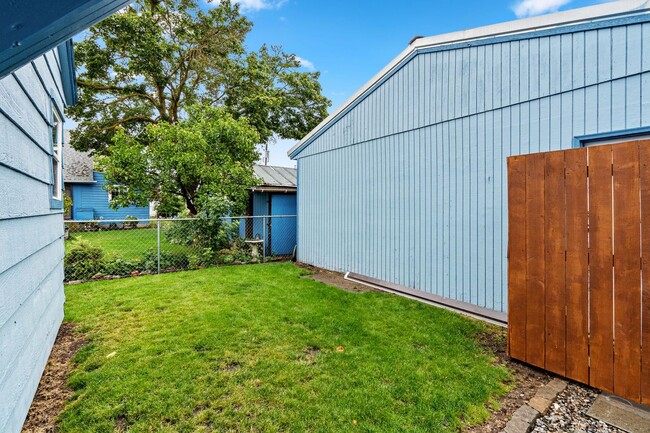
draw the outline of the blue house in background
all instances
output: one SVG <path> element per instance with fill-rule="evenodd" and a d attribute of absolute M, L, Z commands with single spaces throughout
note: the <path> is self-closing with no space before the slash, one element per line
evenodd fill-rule
<path fill-rule="evenodd" d="M 271 218 L 256 218 L 248 219 L 240 228 L 242 236 L 248 239 L 266 239 L 266 255 L 291 255 L 296 244 L 297 219 L 296 186 L 297 175 L 296 169 L 283 167 L 254 165 L 254 173 L 261 181 L 260 185 L 250 190 L 250 197 L 247 215 L 252 216 L 276 216 Z"/>
<path fill-rule="evenodd" d="M 113 220 L 122 220 L 129 216 L 147 220 L 150 216 L 149 207 L 127 206 L 115 210 L 110 207 L 110 202 L 113 193 L 104 188 L 105 182 L 103 174 L 94 170 L 93 160 L 88 152 L 78 152 L 66 144 L 63 153 L 64 172 L 63 176 L 66 194 L 72 198 L 73 206 L 66 215 L 66 219 L 79 220 L 92 220 L 96 219 Z M 69 131 L 66 131 L 66 143 L 69 143 Z"/>

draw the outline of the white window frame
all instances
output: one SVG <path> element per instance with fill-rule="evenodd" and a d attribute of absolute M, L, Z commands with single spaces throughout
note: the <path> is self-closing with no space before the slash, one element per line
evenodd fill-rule
<path fill-rule="evenodd" d="M 115 198 L 114 192 L 118 192 L 118 196 L 122 194 L 126 190 L 124 186 L 120 184 L 115 184 L 108 188 L 107 189 L 109 202 L 112 202 Z"/>
<path fill-rule="evenodd" d="M 62 201 L 63 197 L 63 174 L 62 165 L 63 131 L 63 117 L 53 103 L 52 106 L 52 119 L 51 132 L 52 166 L 52 199 L 59 201 Z"/>

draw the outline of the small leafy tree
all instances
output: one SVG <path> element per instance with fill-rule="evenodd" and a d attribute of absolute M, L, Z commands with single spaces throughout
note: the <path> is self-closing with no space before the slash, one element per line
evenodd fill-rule
<path fill-rule="evenodd" d="M 231 211 L 231 202 L 222 198 L 215 197 L 211 197 L 203 203 L 202 211 L 192 220 L 185 220 L 175 221 L 165 230 L 165 234 L 170 242 L 176 244 L 190 246 L 196 250 L 201 249 L 208 249 L 214 252 L 218 251 L 229 246 L 234 239 L 238 238 L 238 228 L 239 226 L 237 222 L 230 222 L 223 218 L 224 215 L 228 215 Z"/>
<path fill-rule="evenodd" d="M 248 195 L 247 189 L 257 183 L 251 168 L 258 158 L 256 147 L 259 135 L 246 119 L 235 120 L 225 109 L 207 106 L 193 106 L 188 109 L 188 118 L 174 125 L 164 122 L 148 125 L 139 136 L 134 136 L 121 129 L 114 137 L 110 157 L 98 158 L 98 164 L 104 172 L 109 184 L 120 184 L 125 186 L 110 205 L 117 207 L 135 204 L 145 207 L 150 201 L 171 202 L 176 197 L 182 199 L 191 216 L 198 215 L 200 209 L 214 198 L 222 199 L 231 203 L 231 211 L 243 212 Z"/>
<path fill-rule="evenodd" d="M 233 202 L 233 211 L 242 212 L 247 188 L 252 184 L 252 164 L 257 158 L 253 145 L 267 142 L 274 136 L 299 139 L 326 117 L 330 101 L 323 96 L 318 73 L 299 70 L 300 63 L 295 55 L 286 53 L 278 46 L 263 46 L 257 51 L 248 51 L 243 43 L 253 24 L 240 13 L 238 3 L 230 0 L 216 0 L 206 7 L 197 0 L 136 0 L 133 4 L 89 29 L 84 39 L 75 46 L 75 58 L 78 68 L 79 103 L 66 113 L 79 124 L 72 134 L 72 146 L 78 150 L 93 150 L 96 155 L 104 155 L 103 166 L 108 184 L 120 185 L 120 196 L 111 204 L 115 207 L 156 201 L 164 205 L 177 203 L 180 198 L 192 216 L 197 214 L 208 196 L 223 197 Z"/>

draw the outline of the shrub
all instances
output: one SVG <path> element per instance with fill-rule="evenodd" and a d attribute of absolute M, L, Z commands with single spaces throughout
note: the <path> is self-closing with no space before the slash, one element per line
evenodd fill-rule
<path fill-rule="evenodd" d="M 188 255 L 189 265 L 188 263 L 189 269 L 197 269 L 203 266 L 206 267 L 215 264 L 215 254 L 212 249 L 208 248 L 203 248 L 200 252 L 196 254 L 192 254 Z"/>
<path fill-rule="evenodd" d="M 173 252 L 161 251 L 160 260 L 160 269 L 163 270 L 170 268 L 181 269 L 189 269 L 190 260 L 187 253 L 183 252 Z M 155 272 L 157 271 L 158 264 L 157 259 L 157 251 L 153 249 L 145 250 L 142 261 L 142 266 L 145 270 Z"/>
<path fill-rule="evenodd" d="M 252 262 L 253 260 L 249 246 L 242 241 L 238 239 L 234 240 L 229 248 L 222 249 L 218 251 L 216 259 L 218 263 L 225 264 L 231 264 L 235 262 L 240 262 L 245 263 Z"/>
<path fill-rule="evenodd" d="M 88 222 L 72 223 L 66 224 L 69 228 L 70 233 L 98 231 L 100 227 L 98 222 Z"/>
<path fill-rule="evenodd" d="M 112 258 L 105 259 L 103 263 L 103 273 L 110 275 L 116 275 L 123 276 L 131 274 L 132 271 L 136 270 L 140 270 L 141 266 L 139 262 L 130 261 L 123 259 L 119 257 L 110 257 Z"/>
<path fill-rule="evenodd" d="M 165 234 L 167 238 L 171 243 L 179 245 L 190 246 L 196 249 L 201 248 L 209 248 L 213 251 L 218 251 L 228 247 L 232 240 L 239 237 L 238 233 L 239 223 L 235 222 L 230 223 L 225 220 L 224 216 L 229 214 L 230 208 L 230 202 L 226 200 L 212 199 L 205 204 L 203 211 L 198 214 L 194 220 L 183 220 L 175 221 L 165 228 Z"/>
<path fill-rule="evenodd" d="M 64 258 L 65 276 L 65 281 L 80 280 L 86 280 L 91 278 L 97 274 L 103 272 L 103 265 L 104 251 L 100 248 L 93 246 L 86 242 L 80 241 L 70 247 Z"/>
<path fill-rule="evenodd" d="M 137 228 L 138 224 L 138 218 L 134 216 L 128 215 L 125 217 L 124 228 L 129 229 Z"/>

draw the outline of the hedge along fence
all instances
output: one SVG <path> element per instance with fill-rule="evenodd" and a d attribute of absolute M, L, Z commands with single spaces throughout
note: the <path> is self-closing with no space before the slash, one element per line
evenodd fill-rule
<path fill-rule="evenodd" d="M 66 221 L 65 282 L 82 281 L 195 269 L 219 265 L 254 263 L 272 260 L 285 260 L 293 257 L 296 244 L 296 215 L 281 216 L 233 217 L 214 219 L 166 219 L 138 220 L 133 218 L 120 220 Z"/>

